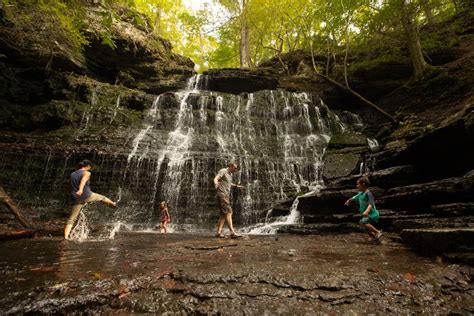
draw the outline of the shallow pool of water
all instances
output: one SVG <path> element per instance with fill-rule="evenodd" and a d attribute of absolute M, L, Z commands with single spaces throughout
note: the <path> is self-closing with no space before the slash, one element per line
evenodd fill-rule
<path fill-rule="evenodd" d="M 306 291 L 318 291 L 332 284 L 339 284 L 335 291 L 352 291 L 356 294 L 365 291 L 386 299 L 401 292 L 397 288 L 409 289 L 419 301 L 412 309 L 400 309 L 400 311 L 417 311 L 424 298 L 443 294 L 435 289 L 444 285 L 447 276 L 455 280 L 462 280 L 462 267 L 449 265 L 430 258 L 420 256 L 403 246 L 388 239 L 381 245 L 375 244 L 362 234 L 354 234 L 331 236 L 298 236 L 288 235 L 266 236 L 248 236 L 240 240 L 216 239 L 207 234 L 119 233 L 114 240 L 90 240 L 83 242 L 66 241 L 56 238 L 27 239 L 0 243 L 0 284 L 1 290 L 0 311 L 31 312 L 45 311 L 43 306 L 53 299 L 66 298 L 73 301 L 85 293 L 109 293 L 107 297 L 116 297 L 109 292 L 116 285 L 143 278 L 152 284 L 161 284 L 163 276 L 167 275 L 173 287 L 177 284 L 195 289 L 196 284 L 211 291 L 206 301 L 213 300 L 212 293 L 224 286 L 234 289 L 231 283 L 215 281 L 221 277 L 229 278 L 242 289 L 252 283 L 252 291 L 260 291 L 271 284 L 271 289 L 264 289 L 285 301 L 285 295 L 281 294 L 280 283 L 301 294 Z M 143 290 L 125 296 L 137 296 L 138 301 L 148 300 L 150 294 L 146 285 Z M 76 310 L 62 301 L 57 302 L 52 312 Z M 193 295 L 165 288 L 163 294 L 176 296 L 180 299 Z M 472 288 L 466 288 L 466 298 L 453 306 L 463 306 L 471 297 Z M 110 308 L 111 303 L 106 301 L 93 308 L 102 312 L 105 307 Z M 171 310 L 176 312 L 191 311 L 174 305 Z M 150 303 L 149 311 L 165 311 Z M 278 308 L 276 300 L 267 308 Z M 129 311 L 137 308 L 117 305 Z M 392 289 L 386 289 L 392 283 L 397 285 Z M 322 304 L 315 297 L 313 304 Z M 443 301 L 449 304 L 448 294 Z M 223 300 L 222 293 L 216 296 Z M 252 296 L 245 298 L 253 301 Z"/>

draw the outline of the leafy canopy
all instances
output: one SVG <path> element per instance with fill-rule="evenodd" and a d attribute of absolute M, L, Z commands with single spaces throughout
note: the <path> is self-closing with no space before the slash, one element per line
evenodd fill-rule
<path fill-rule="evenodd" d="M 239 67 L 240 40 L 242 25 L 247 25 L 249 34 L 248 43 L 252 64 L 256 65 L 275 56 L 299 50 L 313 50 L 315 54 L 332 55 L 341 53 L 349 47 L 354 52 L 369 45 L 376 50 L 389 49 L 381 44 L 389 42 L 396 43 L 401 41 L 400 4 L 404 1 L 409 5 L 414 21 L 418 26 L 451 18 L 456 11 L 473 9 L 470 0 L 205 0 L 199 9 L 191 9 L 183 0 L 19 0 L 0 0 L 4 8 L 16 8 L 16 13 L 6 17 L 20 25 L 25 25 L 35 17 L 21 13 L 23 9 L 34 7 L 36 13 L 51 24 L 59 25 L 58 32 L 54 33 L 55 40 L 67 39 L 71 46 L 81 48 L 88 43 L 83 31 L 87 28 L 86 7 L 92 3 L 108 8 L 102 17 L 101 37 L 104 44 L 115 47 L 111 27 L 114 20 L 125 14 L 133 23 L 149 32 L 167 39 L 172 43 L 175 52 L 191 58 L 197 65 L 198 72 L 208 68 Z M 15 11 L 6 9 L 6 13 Z"/>

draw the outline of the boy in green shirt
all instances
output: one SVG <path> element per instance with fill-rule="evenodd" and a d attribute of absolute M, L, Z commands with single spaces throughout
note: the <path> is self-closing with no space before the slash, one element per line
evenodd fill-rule
<path fill-rule="evenodd" d="M 360 192 L 356 195 L 346 201 L 344 205 L 349 205 L 353 202 L 357 202 L 359 206 L 359 210 L 363 217 L 358 223 L 366 227 L 369 233 L 376 239 L 380 239 L 383 234 L 381 230 L 377 230 L 372 224 L 378 222 L 379 218 L 379 213 L 375 205 L 374 197 L 372 193 L 368 189 L 370 182 L 367 177 L 362 177 L 357 180 L 357 188 Z"/>

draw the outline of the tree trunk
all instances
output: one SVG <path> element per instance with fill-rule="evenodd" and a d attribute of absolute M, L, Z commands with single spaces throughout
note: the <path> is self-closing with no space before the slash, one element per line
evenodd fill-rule
<path fill-rule="evenodd" d="M 266 46 L 262 46 L 262 48 L 270 49 L 271 50 L 275 51 L 277 57 L 284 71 L 289 75 L 290 75 L 290 71 L 289 69 L 282 59 L 283 40 L 280 36 L 279 38 L 279 42 L 280 42 L 279 48 L 277 48 Z"/>
<path fill-rule="evenodd" d="M 361 95 L 350 88 L 346 87 L 338 82 L 329 77 L 323 75 L 319 73 L 317 74 L 319 75 L 335 85 L 346 91 L 359 100 L 368 105 L 384 116 L 392 122 L 396 122 L 396 119 L 378 106 L 372 102 L 368 100 Z"/>
<path fill-rule="evenodd" d="M 343 67 L 344 71 L 344 76 L 345 84 L 348 89 L 350 89 L 349 83 L 348 81 L 347 66 L 347 62 L 349 50 L 349 43 L 350 45 L 349 38 L 349 25 L 350 21 L 348 19 L 346 26 L 346 37 L 344 63 Z"/>
<path fill-rule="evenodd" d="M 247 18 L 247 7 L 246 0 L 242 0 L 242 10 L 241 19 L 240 42 L 240 68 L 252 68 L 252 63 L 250 54 L 249 35 L 249 30 Z"/>
<path fill-rule="evenodd" d="M 312 63 L 314 71 L 317 72 L 317 68 L 315 60 L 313 45 L 313 41 L 311 37 L 310 42 L 310 50 Z"/>
<path fill-rule="evenodd" d="M 333 62 L 332 73 L 334 77 L 336 74 L 337 57 L 336 57 L 337 39 L 333 31 L 331 31 L 332 37 L 332 54 Z"/>
<path fill-rule="evenodd" d="M 277 49 L 277 55 L 280 63 L 287 74 L 290 75 L 290 71 L 289 69 L 282 59 L 283 41 L 281 38 L 280 45 L 279 49 Z"/>
<path fill-rule="evenodd" d="M 318 72 L 314 58 L 313 50 L 311 48 L 311 55 L 313 64 L 313 68 L 316 74 L 321 77 L 340 88 L 347 92 L 356 98 L 374 109 L 378 112 L 380 113 L 392 122 L 397 122 L 395 118 L 382 109 L 378 106 L 372 102 L 368 100 L 350 88 L 343 85 L 326 75 L 324 75 L 319 72 Z"/>
<path fill-rule="evenodd" d="M 347 62 L 349 50 L 349 26 L 351 21 L 349 12 L 347 12 L 346 11 L 343 0 L 341 0 L 341 5 L 343 9 L 343 10 L 347 15 L 346 23 L 345 28 L 345 38 L 346 36 L 345 43 L 345 52 L 343 64 L 343 68 L 345 84 L 348 89 L 350 89 L 347 72 Z"/>
<path fill-rule="evenodd" d="M 158 6 L 155 18 L 155 22 L 153 28 L 153 32 L 156 34 L 160 35 L 161 33 L 161 24 L 162 12 L 162 8 Z"/>
<path fill-rule="evenodd" d="M 406 39 L 413 67 L 413 75 L 415 80 L 422 77 L 427 67 L 427 64 L 424 58 L 417 29 L 412 17 L 409 6 L 408 0 L 401 0 L 401 20 L 406 37 Z"/>
<path fill-rule="evenodd" d="M 455 9 L 455 12 L 458 13 L 459 11 L 458 4 L 456 0 L 454 0 L 452 1 Z"/>
<path fill-rule="evenodd" d="M 1 185 L 0 188 L 0 202 L 4 203 L 7 207 L 14 215 L 20 222 L 25 228 L 33 228 L 33 225 L 29 218 L 23 214 L 23 213 L 18 207 L 11 199 L 5 191 Z"/>
<path fill-rule="evenodd" d="M 330 58 L 331 58 L 330 49 L 330 38 L 328 34 L 327 39 L 327 54 L 326 71 L 326 76 L 329 76 Z"/>
<path fill-rule="evenodd" d="M 432 3 L 430 3 L 430 0 L 422 0 L 421 3 L 421 5 L 426 16 L 428 24 L 431 25 L 438 23 L 437 18 L 433 13 Z"/>

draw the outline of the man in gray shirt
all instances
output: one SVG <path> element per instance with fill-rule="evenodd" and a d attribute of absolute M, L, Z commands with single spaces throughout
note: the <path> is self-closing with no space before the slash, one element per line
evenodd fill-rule
<path fill-rule="evenodd" d="M 235 233 L 233 226 L 232 219 L 232 209 L 230 203 L 230 192 L 232 187 L 236 187 L 242 189 L 245 187 L 232 183 L 232 174 L 236 172 L 238 167 L 237 163 L 231 162 L 233 163 L 229 163 L 228 167 L 220 170 L 217 174 L 214 179 L 214 184 L 217 191 L 217 199 L 220 211 L 220 217 L 218 221 L 217 229 L 217 233 L 216 237 L 221 238 L 225 238 L 222 232 L 225 222 L 231 232 L 231 238 L 237 238 L 242 237 Z"/>

